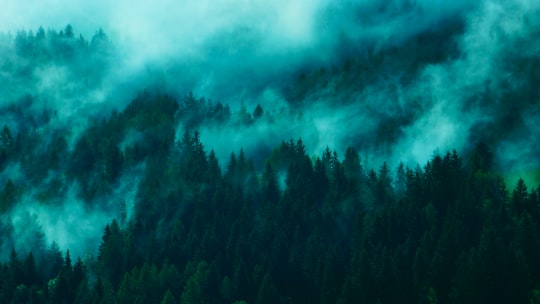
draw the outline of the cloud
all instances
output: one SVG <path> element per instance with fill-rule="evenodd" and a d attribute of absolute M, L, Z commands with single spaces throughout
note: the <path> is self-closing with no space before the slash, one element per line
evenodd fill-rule
<path fill-rule="evenodd" d="M 143 66 L 151 62 L 182 58 L 200 61 L 208 60 L 209 46 L 226 48 L 220 54 L 222 58 L 210 58 L 214 60 L 227 60 L 227 54 L 239 46 L 235 43 L 227 44 L 228 40 L 248 44 L 241 57 L 249 62 L 251 57 L 280 55 L 286 57 L 309 53 L 313 56 L 328 57 L 338 41 L 340 31 L 356 39 L 375 39 L 383 42 L 408 36 L 434 24 L 439 20 L 470 6 L 467 1 L 416 1 L 404 0 L 384 2 L 373 0 L 369 1 L 351 0 L 334 1 L 324 0 L 279 0 L 273 1 L 247 0 L 186 0 L 182 1 L 158 0 L 153 2 L 120 0 L 114 2 L 101 0 L 73 3 L 58 0 L 30 1 L 2 0 L 0 14 L 0 31 L 35 30 L 40 26 L 63 29 L 66 24 L 72 24 L 76 30 L 89 38 L 99 28 L 104 28 L 121 47 L 126 60 L 132 65 Z"/>
<path fill-rule="evenodd" d="M 313 138 L 311 134 L 338 147 L 343 139 L 350 139 L 336 125 L 345 118 L 352 123 L 358 137 L 370 137 L 369 131 L 398 115 L 392 111 L 407 111 L 413 102 L 411 96 L 423 96 L 420 107 L 425 113 L 416 117 L 418 121 L 410 125 L 407 120 L 397 132 L 408 136 L 400 142 L 423 142 L 412 138 L 415 130 L 438 122 L 440 130 L 453 130 L 461 135 L 451 136 L 445 141 L 457 146 L 462 144 L 450 139 L 466 137 L 475 122 L 484 123 L 495 120 L 494 107 L 472 107 L 475 116 L 465 115 L 470 121 L 459 119 L 470 100 L 484 92 L 486 85 L 495 88 L 510 78 L 502 62 L 515 36 L 525 35 L 524 18 L 540 6 L 534 1 L 519 0 L 509 1 L 486 0 L 476 3 L 463 0 L 450 1 L 404 0 L 385 1 L 365 0 L 287 0 L 266 1 L 246 0 L 196 0 L 175 1 L 163 0 L 151 2 L 119 0 L 113 2 L 102 0 L 74 4 L 58 0 L 28 1 L 1 0 L 0 30 L 15 32 L 19 29 L 36 30 L 39 25 L 60 29 L 69 23 L 88 38 L 100 27 L 105 29 L 118 50 L 110 73 L 104 76 L 102 84 L 83 98 L 66 99 L 64 92 L 80 88 L 70 80 L 69 70 L 61 66 L 42 67 L 34 72 L 40 81 L 35 89 L 37 93 L 50 92 L 49 99 L 68 116 L 93 108 L 92 104 L 110 104 L 111 100 L 120 108 L 127 103 L 133 92 L 147 86 L 161 87 L 181 95 L 192 90 L 198 95 L 238 105 L 242 101 L 251 106 L 259 102 L 267 109 L 273 108 L 275 102 L 260 96 L 263 91 L 280 91 L 306 64 L 310 66 L 339 64 L 340 49 L 374 46 L 376 50 L 401 44 L 422 31 L 432 31 L 448 20 L 457 17 L 466 18 L 465 33 L 458 40 L 461 58 L 424 67 L 415 77 L 415 83 L 403 85 L 399 79 L 388 79 L 370 83 L 352 97 L 364 106 L 336 109 L 328 113 L 320 103 L 332 102 L 326 98 L 313 100 L 317 107 L 302 109 L 305 115 L 297 129 L 279 133 L 296 133 Z M 444 119 L 434 107 L 453 110 Z M 381 71 L 380 79 L 403 72 L 398 70 L 394 72 Z M 396 108 L 393 103 L 399 98 L 401 104 Z M 361 118 L 355 122 L 351 113 Z M 478 117 L 480 111 L 489 117 Z M 429 155 L 417 151 L 416 155 Z"/>

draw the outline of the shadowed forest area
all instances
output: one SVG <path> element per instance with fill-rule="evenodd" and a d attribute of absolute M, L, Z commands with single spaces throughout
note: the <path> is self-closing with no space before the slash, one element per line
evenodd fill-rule
<path fill-rule="evenodd" d="M 77 194 L 86 204 L 85 208 L 95 208 L 119 184 L 119 176 L 145 163 L 132 210 L 122 201 L 111 202 L 122 210 L 122 217 L 111 221 L 104 227 L 97 254 L 71 258 L 69 251 L 61 252 L 57 245 L 47 246 L 39 229 L 26 240 L 35 246 L 32 251 L 18 252 L 13 249 L 1 269 L 0 298 L 3 303 L 158 303 L 313 303 L 533 303 L 540 300 L 540 266 L 537 258 L 540 253 L 540 214 L 538 189 L 528 189 L 523 180 L 507 188 L 502 179 L 491 170 L 493 156 L 486 144 L 480 144 L 465 158 L 455 151 L 437 155 L 421 167 L 390 168 L 386 164 L 376 169 L 363 168 L 357 150 L 350 148 L 340 154 L 329 149 L 317 157 L 310 158 L 301 139 L 281 142 L 259 171 L 241 149 L 231 155 L 223 170 L 213 151 L 207 151 L 197 132 L 185 132 L 180 140 L 174 141 L 174 121 L 205 103 L 187 95 L 181 104 L 169 96 L 146 94 L 136 98 L 121 112 L 91 123 L 70 152 L 60 130 L 47 145 L 42 145 L 43 137 L 31 129 L 13 136 L 7 126 L 1 131 L 2 167 L 18 162 L 25 177 L 22 182 L 5 181 L 0 196 L 0 205 L 3 212 L 15 207 L 27 191 L 46 181 L 37 197 L 41 204 L 56 204 L 71 183 L 79 184 Z M 205 120 L 227 119 L 221 106 L 207 107 Z M 14 228 L 4 221 L 1 227 L 3 249 L 9 246 L 8 231 Z M 121 141 L 129 132 L 140 132 L 139 138 L 127 144 Z M 49 179 L 53 170 L 63 172 Z M 29 160 L 39 160 L 39 165 L 28 164 Z"/>

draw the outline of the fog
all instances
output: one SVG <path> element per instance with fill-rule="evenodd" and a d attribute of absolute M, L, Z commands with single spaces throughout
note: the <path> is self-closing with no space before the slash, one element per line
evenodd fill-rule
<path fill-rule="evenodd" d="M 402 162 L 412 167 L 426 162 L 436 153 L 454 149 L 468 153 L 478 141 L 487 143 L 495 153 L 497 170 L 507 176 L 524 175 L 530 183 L 538 183 L 539 114 L 537 81 L 539 64 L 540 2 L 532 0 L 435 1 L 413 0 L 376 1 L 285 0 L 265 1 L 200 0 L 139 2 L 98 0 L 75 3 L 57 0 L 35 1 L 0 0 L 0 54 L 4 59 L 0 61 L 0 119 L 16 133 L 21 115 L 7 110 L 11 104 L 26 106 L 24 112 L 36 114 L 50 108 L 57 116 L 41 125 L 45 134 L 69 125 L 68 145 L 70 150 L 92 116 L 105 117 L 114 109 L 121 110 L 143 89 L 170 93 L 180 99 L 188 93 L 230 105 L 236 115 L 253 111 L 258 103 L 264 108 L 264 115 L 247 126 L 238 124 L 234 119 L 221 125 L 201 124 L 197 128 L 208 151 L 213 148 L 224 167 L 230 154 L 242 148 L 248 157 L 262 162 L 282 140 L 302 138 L 311 156 L 319 156 L 327 146 L 343 154 L 348 145 L 357 147 L 366 166 L 376 168 L 386 161 L 393 167 Z M 119 206 L 106 206 L 98 210 L 81 209 L 73 184 L 65 191 L 66 203 L 56 209 L 48 209 L 36 203 L 31 193 L 5 219 L 17 226 L 25 209 L 43 230 L 46 242 L 56 241 L 62 249 L 77 247 L 76 238 L 82 234 L 92 246 L 74 249 L 77 255 L 95 248 L 105 223 L 121 216 Z M 102 28 L 110 44 L 104 57 L 76 58 L 70 61 L 31 67 L 26 79 L 11 70 L 9 66 L 25 66 L 26 62 L 8 49 L 19 31 L 38 33 L 38 28 L 63 30 L 68 23 L 89 41 Z M 122 198 L 124 192 L 113 193 L 108 201 L 132 203 L 141 170 L 124 173 L 119 182 L 132 199 Z M 23 183 L 17 165 L 10 165 L 0 173 L 0 182 L 10 179 Z M 177 138 L 189 127 L 182 121 L 177 126 Z M 121 145 L 131 142 L 139 134 L 129 133 Z M 346 70 L 347 60 L 353 58 L 355 71 Z M 83 230 L 75 230 L 72 225 L 83 219 Z M 437 42 L 429 44 L 422 35 Z M 435 59 L 426 58 L 433 53 L 439 54 Z"/>

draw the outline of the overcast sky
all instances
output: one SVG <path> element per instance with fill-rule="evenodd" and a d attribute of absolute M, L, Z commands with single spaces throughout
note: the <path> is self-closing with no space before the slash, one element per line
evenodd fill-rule
<path fill-rule="evenodd" d="M 429 1 L 425 0 L 413 1 L 400 0 L 388 1 L 366 0 L 277 0 L 269 1 L 247 0 L 166 0 L 144 1 L 122 0 L 113 1 L 101 0 L 86 1 L 36 0 L 21 1 L 17 0 L 0 0 L 0 30 L 14 32 L 20 29 L 35 30 L 39 27 L 60 29 L 69 24 L 86 37 L 91 36 L 97 29 L 102 28 L 124 46 L 128 47 L 145 45 L 142 49 L 132 53 L 139 57 L 154 57 L 196 53 L 208 39 L 238 29 L 257 34 L 257 48 L 268 51 L 290 52 L 299 49 L 318 47 L 328 42 L 329 37 L 324 37 L 325 33 L 344 30 L 352 35 L 379 35 L 384 39 L 424 25 L 427 20 L 434 20 L 459 11 L 468 5 L 466 0 L 445 1 L 441 0 Z M 389 11 L 401 9 L 411 2 L 416 2 L 415 6 L 424 13 L 422 18 L 410 19 L 403 15 L 393 14 L 392 19 L 378 19 L 382 5 Z M 371 16 L 364 18 L 361 28 L 353 24 L 356 16 L 351 16 L 351 5 L 358 7 Z"/>

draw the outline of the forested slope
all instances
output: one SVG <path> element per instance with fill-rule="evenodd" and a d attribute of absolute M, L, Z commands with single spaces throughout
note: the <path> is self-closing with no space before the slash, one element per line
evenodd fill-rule
<path fill-rule="evenodd" d="M 142 175 L 131 210 L 121 201 L 107 203 L 120 205 L 123 217 L 111 221 L 104 228 L 97 255 L 72 258 L 67 251 L 46 245 L 38 232 L 33 241 L 36 247 L 31 251 L 13 251 L 2 267 L 1 302 L 32 303 L 52 302 L 57 303 L 148 303 L 229 303 L 242 300 L 248 303 L 437 303 L 526 303 L 538 300 L 540 237 L 540 214 L 538 190 L 528 188 L 522 180 L 508 189 L 500 177 L 491 170 L 492 155 L 487 146 L 479 143 L 470 155 L 462 157 L 455 151 L 433 157 L 428 163 L 416 168 L 382 166 L 375 170 L 364 168 L 354 147 L 338 153 L 329 149 L 315 158 L 308 157 L 303 140 L 283 141 L 265 162 L 264 169 L 256 170 L 252 161 L 239 147 L 222 166 L 211 151 L 207 151 L 197 132 L 187 132 L 175 142 L 173 121 L 204 101 L 188 96 L 180 103 L 168 96 L 147 94 L 139 95 L 124 111 L 94 122 L 80 135 L 71 152 L 60 134 L 40 153 L 29 148 L 29 143 L 40 146 L 39 135 L 31 132 L 13 137 L 7 128 L 2 131 L 3 167 L 20 161 L 25 177 L 18 182 L 5 181 L 0 198 L 4 213 L 15 207 L 26 193 L 41 188 L 39 204 L 54 204 L 71 183 L 79 184 L 77 195 L 90 209 L 103 202 L 120 182 L 119 177 L 142 166 Z M 25 166 L 25 155 L 33 155 L 43 167 Z M 8 241 L 10 223 L 2 223 L 2 246 Z M 130 132 L 140 132 L 138 139 L 127 143 L 121 139 Z M 43 177 L 54 171 L 59 172 L 49 183 L 41 185 Z M 215 106 L 205 113 L 207 119 L 218 119 Z"/>

